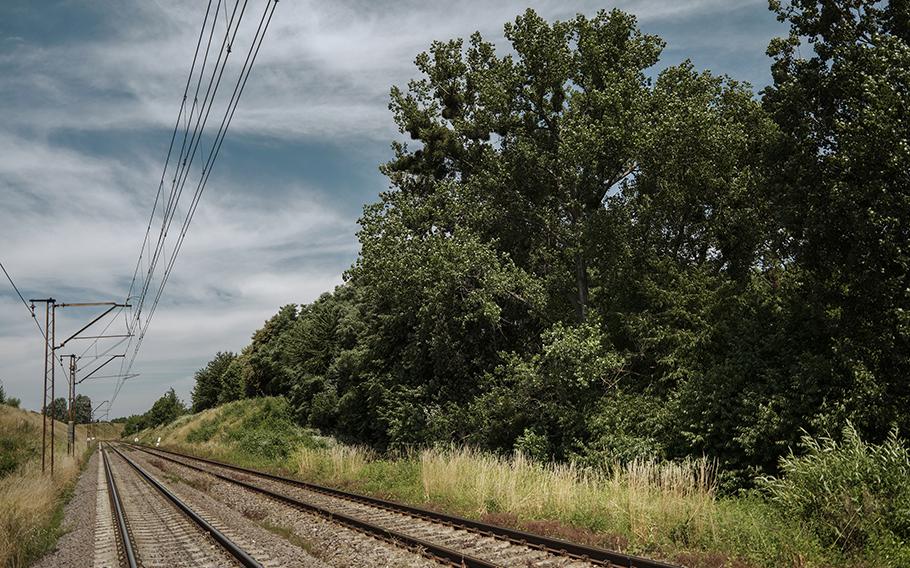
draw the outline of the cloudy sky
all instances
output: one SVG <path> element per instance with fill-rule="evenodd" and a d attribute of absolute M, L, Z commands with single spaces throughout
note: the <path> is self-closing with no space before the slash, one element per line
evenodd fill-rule
<path fill-rule="evenodd" d="M 503 49 L 502 24 L 530 6 L 550 20 L 617 7 L 636 13 L 644 31 L 661 35 L 668 43 L 659 67 L 691 58 L 697 67 L 725 73 L 760 88 L 769 82 L 769 62 L 764 52 L 770 38 L 785 32 L 761 0 L 485 2 L 402 1 L 398 2 L 284 0 L 279 3 L 249 83 L 133 370 L 141 375 L 125 383 L 110 416 L 142 412 L 171 385 L 188 399 L 193 373 L 218 350 L 240 350 L 255 329 L 282 304 L 308 302 L 336 286 L 357 254 L 356 222 L 362 207 L 387 187 L 376 166 L 390 157 L 389 142 L 399 136 L 387 108 L 388 89 L 414 76 L 413 58 L 433 41 L 466 36 L 477 29 Z M 0 258 L 27 298 L 52 296 L 63 302 L 121 300 L 126 297 L 152 207 L 207 2 L 203 0 L 101 0 L 89 1 L 0 2 Z M 40 407 L 43 345 L 28 313 L 4 278 L 0 280 L 0 377 L 8 394 L 20 397 L 27 408 Z M 98 313 L 76 308 L 59 310 L 58 341 Z M 111 397 L 115 381 L 102 378 L 79 385 L 96 403 Z M 251 0 L 239 38 L 248 39 L 267 0 Z M 81 353 L 88 344 L 73 342 L 61 351 Z M 125 326 L 122 316 L 108 330 L 114 333 Z"/>

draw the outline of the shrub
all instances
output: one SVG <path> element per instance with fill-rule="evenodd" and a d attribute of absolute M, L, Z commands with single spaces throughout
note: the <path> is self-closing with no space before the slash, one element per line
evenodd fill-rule
<path fill-rule="evenodd" d="M 211 420 L 204 421 L 190 431 L 186 436 L 186 441 L 190 443 L 195 443 L 206 442 L 210 440 L 218 430 L 219 425 L 216 419 L 209 419 Z"/>
<path fill-rule="evenodd" d="M 258 409 L 244 417 L 237 429 L 232 431 L 229 436 L 237 445 L 242 452 L 267 459 L 280 460 L 287 458 L 290 454 L 303 439 L 302 430 L 292 420 L 289 406 L 286 400 L 282 398 L 269 398 L 262 401 Z"/>
<path fill-rule="evenodd" d="M 782 477 L 763 477 L 760 482 L 774 503 L 786 513 L 802 520 L 816 532 L 824 544 L 839 548 L 842 552 L 850 554 L 866 550 L 890 564 L 897 555 L 910 555 L 910 473 L 910 452 L 894 428 L 881 445 L 863 443 L 852 424 L 844 428 L 842 442 L 829 437 L 814 438 L 804 435 L 802 442 L 805 453 L 799 456 L 791 454 L 781 460 Z"/>

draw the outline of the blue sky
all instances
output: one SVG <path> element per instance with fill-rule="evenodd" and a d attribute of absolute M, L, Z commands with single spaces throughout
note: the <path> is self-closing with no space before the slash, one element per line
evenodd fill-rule
<path fill-rule="evenodd" d="M 188 399 L 193 373 L 219 350 L 240 350 L 257 327 L 283 304 L 308 302 L 336 286 L 357 254 L 356 222 L 362 207 L 388 186 L 376 167 L 390 156 L 389 143 L 399 137 L 387 108 L 389 87 L 414 77 L 413 58 L 433 41 L 467 36 L 476 30 L 505 50 L 501 25 L 530 6 L 550 20 L 617 7 L 636 14 L 644 31 L 662 36 L 668 42 L 658 69 L 691 58 L 696 66 L 749 82 L 758 90 L 770 81 L 767 41 L 786 32 L 761 0 L 577 2 L 306 1 L 282 0 L 176 266 L 133 371 L 142 374 L 125 385 L 111 416 L 142 412 L 171 385 Z M 0 256 L 27 298 L 51 296 L 69 302 L 125 298 L 149 215 L 206 3 L 201 0 L 101 0 L 94 2 L 58 1 L 2 2 L 0 10 Z M 0 281 L 0 377 L 7 391 L 34 410 L 40 403 L 43 346 L 28 314 L 5 281 Z M 114 381 L 102 379 L 79 385 L 97 403 L 111 396 Z M 59 334 L 74 331 L 91 311 L 61 313 Z"/>

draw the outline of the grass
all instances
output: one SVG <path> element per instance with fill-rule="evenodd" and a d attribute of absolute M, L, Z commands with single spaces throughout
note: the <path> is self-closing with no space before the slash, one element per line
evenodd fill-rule
<path fill-rule="evenodd" d="M 90 445 L 86 441 L 86 427 L 77 425 L 77 443 L 74 457 L 66 454 L 65 425 L 57 421 L 55 443 L 55 473 L 53 477 L 41 474 L 40 447 L 42 418 L 40 414 L 0 404 L 0 512 L 0 566 L 13 567 L 25 566 L 53 548 L 62 531 L 63 507 L 70 497 L 78 475 L 90 452 Z M 105 435 L 114 436 L 120 429 L 102 424 L 97 430 Z"/>
<path fill-rule="evenodd" d="M 782 566 L 817 567 L 827 566 L 860 567 L 881 565 L 858 556 L 844 556 L 837 548 L 824 545 L 808 522 L 789 516 L 759 492 L 731 498 L 717 495 L 713 464 L 707 460 L 676 462 L 640 461 L 593 470 L 569 464 L 538 463 L 522 455 L 498 456 L 463 447 L 436 448 L 394 456 L 382 456 L 366 448 L 344 445 L 292 424 L 286 403 L 280 399 L 257 399 L 236 402 L 182 418 L 169 425 L 140 433 L 139 440 L 154 444 L 160 436 L 162 446 L 247 466 L 295 475 L 307 480 L 448 512 L 678 563 L 695 568 Z"/>

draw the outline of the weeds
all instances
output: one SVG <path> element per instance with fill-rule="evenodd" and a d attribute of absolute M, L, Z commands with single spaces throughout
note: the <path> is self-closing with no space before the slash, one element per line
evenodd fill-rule
<path fill-rule="evenodd" d="M 41 473 L 39 442 L 41 418 L 39 414 L 0 405 L 0 431 L 7 443 L 3 446 L 16 448 L 13 458 L 4 453 L 1 462 L 15 465 L 6 468 L 0 482 L 0 566 L 24 566 L 52 548 L 60 534 L 64 505 L 68 498 L 82 465 L 89 454 L 85 439 L 85 430 L 79 426 L 75 457 L 66 455 L 64 436 L 58 437 L 55 449 L 55 472 L 53 477 Z"/>
<path fill-rule="evenodd" d="M 892 431 L 881 445 L 864 443 L 851 424 L 842 431 L 842 441 L 827 437 L 815 438 L 804 436 L 802 442 L 803 455 L 792 454 L 781 461 L 782 477 L 765 477 L 760 481 L 774 504 L 787 514 L 800 519 L 811 527 L 825 545 L 835 547 L 845 554 L 854 555 L 871 551 L 879 562 L 887 565 L 910 566 L 910 451 L 899 438 L 896 429 Z"/>
<path fill-rule="evenodd" d="M 642 460 L 588 467 L 535 461 L 522 454 L 498 456 L 468 448 L 455 447 L 431 449 L 384 457 L 366 448 L 341 444 L 316 436 L 286 420 L 284 401 L 257 399 L 231 403 L 141 434 L 144 440 L 154 442 L 158 436 L 171 448 L 251 467 L 295 474 L 311 481 L 578 541 L 593 543 L 616 550 L 669 560 L 694 568 L 782 566 L 866 566 L 861 562 L 827 548 L 808 523 L 757 492 L 735 497 L 718 496 L 714 463 L 705 459 L 676 462 Z"/>

